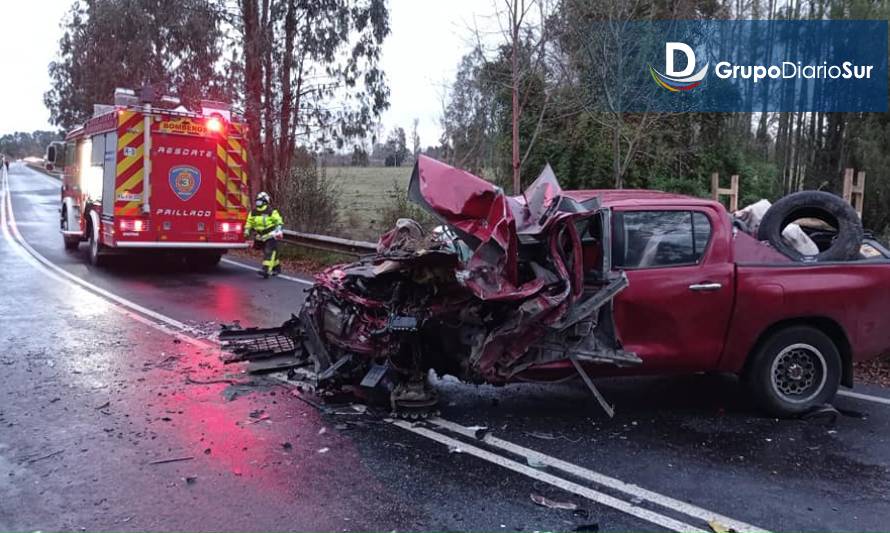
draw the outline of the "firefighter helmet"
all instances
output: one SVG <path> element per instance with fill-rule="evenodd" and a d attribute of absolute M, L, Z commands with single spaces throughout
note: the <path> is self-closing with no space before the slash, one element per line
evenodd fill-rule
<path fill-rule="evenodd" d="M 256 197 L 256 207 L 262 209 L 269 205 L 270 201 L 270 197 L 268 193 L 264 192 L 259 192 Z"/>

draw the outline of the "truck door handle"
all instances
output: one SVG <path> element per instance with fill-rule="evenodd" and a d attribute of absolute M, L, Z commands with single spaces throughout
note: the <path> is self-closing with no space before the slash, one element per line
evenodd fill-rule
<path fill-rule="evenodd" d="M 697 292 L 707 292 L 720 290 L 722 287 L 722 283 L 718 283 L 704 282 L 706 283 L 701 283 L 689 285 L 689 290 Z"/>

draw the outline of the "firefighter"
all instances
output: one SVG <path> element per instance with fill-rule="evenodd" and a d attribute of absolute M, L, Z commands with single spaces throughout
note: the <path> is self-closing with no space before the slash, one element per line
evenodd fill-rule
<path fill-rule="evenodd" d="M 277 209 L 271 207 L 269 193 L 261 192 L 256 197 L 255 208 L 249 215 L 246 222 L 244 234 L 246 238 L 250 236 L 251 231 L 255 232 L 254 241 L 254 249 L 263 249 L 264 255 L 261 268 L 257 273 L 265 278 L 279 274 L 281 269 L 279 260 L 277 243 L 278 239 L 282 238 L 283 220 Z"/>

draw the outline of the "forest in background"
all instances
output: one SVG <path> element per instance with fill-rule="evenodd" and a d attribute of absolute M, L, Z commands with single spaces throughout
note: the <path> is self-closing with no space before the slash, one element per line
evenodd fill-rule
<path fill-rule="evenodd" d="M 248 124 L 252 190 L 270 189 L 296 227 L 317 232 L 337 223 L 338 190 L 318 162 L 339 157 L 359 166 L 377 158 L 389 166 L 408 163 L 421 151 L 500 183 L 508 190 L 530 182 L 548 162 L 566 188 L 636 187 L 708 196 L 712 172 L 740 175 L 741 204 L 802 189 L 820 189 L 841 193 L 843 169 L 849 167 L 867 172 L 864 219 L 866 226 L 885 233 L 890 227 L 890 115 L 883 113 L 630 113 L 609 107 L 610 80 L 584 56 L 585 40 L 606 38 L 586 30 L 594 25 L 614 32 L 626 20 L 694 19 L 889 19 L 888 2 L 860 0 L 492 0 L 492 30 L 466 28 L 467 40 L 477 44 L 462 60 L 442 104 L 442 137 L 423 150 L 413 128 L 397 128 L 381 140 L 376 137 L 381 113 L 389 106 L 389 89 L 380 62 L 381 46 L 390 30 L 386 0 L 179 0 L 76 0 L 65 20 L 57 58 L 49 67 L 52 85 L 44 97 L 54 124 L 65 130 L 91 116 L 93 103 L 109 101 L 116 86 L 135 87 L 150 83 L 163 85 L 189 104 L 205 97 L 230 101 L 242 110 Z M 150 45 L 133 47 L 134 40 Z"/>

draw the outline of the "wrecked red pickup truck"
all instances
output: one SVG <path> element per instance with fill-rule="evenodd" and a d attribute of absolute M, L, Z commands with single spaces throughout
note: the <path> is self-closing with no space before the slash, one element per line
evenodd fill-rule
<path fill-rule="evenodd" d="M 759 404 L 777 416 L 795 415 L 831 400 L 840 384 L 852 386 L 852 361 L 876 356 L 890 349 L 890 252 L 870 238 L 862 242 L 867 251 L 843 261 L 795 261 L 742 230 L 718 202 L 652 191 L 624 190 L 562 191 L 549 166 L 521 196 L 509 197 L 492 183 L 429 158 L 418 158 L 407 195 L 442 224 L 429 233 L 406 218 L 379 240 L 378 253 L 320 272 L 299 313 L 279 328 L 226 328 L 219 337 L 233 355 L 228 361 L 286 358 L 286 367 L 312 367 L 306 373 L 318 387 L 349 387 L 370 397 L 382 394 L 396 412 L 429 412 L 438 398 L 428 379 L 430 370 L 473 383 L 501 384 L 526 381 L 559 381 L 579 376 L 609 413 L 612 409 L 599 393 L 589 376 L 727 371 L 744 377 Z M 821 248 L 832 245 L 833 236 L 813 236 Z"/>

